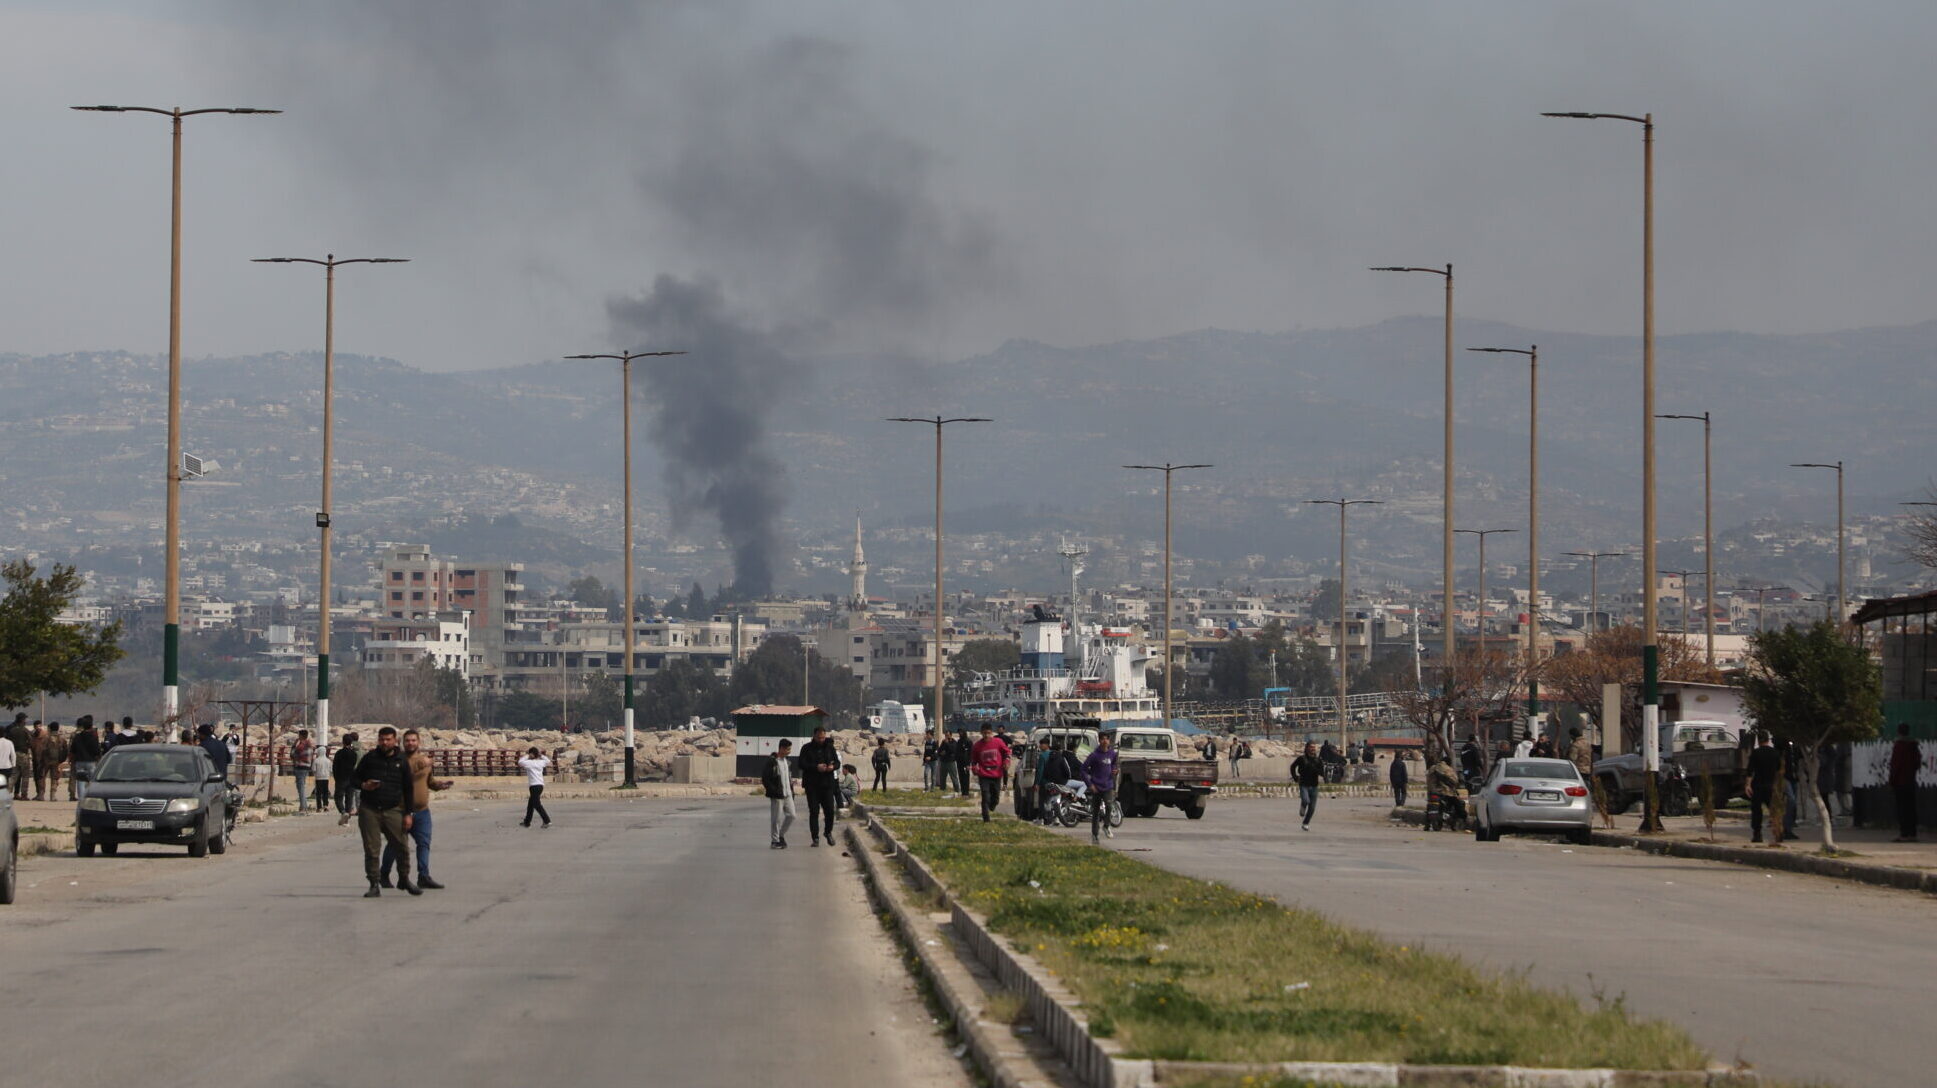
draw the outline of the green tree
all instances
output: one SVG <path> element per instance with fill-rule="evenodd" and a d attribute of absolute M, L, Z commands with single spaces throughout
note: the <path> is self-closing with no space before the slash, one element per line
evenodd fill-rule
<path fill-rule="evenodd" d="M 439 704 L 451 710 L 453 719 L 458 727 L 469 727 L 475 724 L 476 717 L 473 697 L 469 681 L 456 668 L 438 668 L 426 657 L 419 667 L 430 669 L 435 683 L 436 699 Z"/>
<path fill-rule="evenodd" d="M 1269 676 L 1267 667 L 1260 655 L 1258 642 L 1247 636 L 1241 634 L 1225 639 L 1214 653 L 1209 672 L 1209 682 L 1212 689 L 1220 698 L 1236 700 L 1259 698 Z"/>
<path fill-rule="evenodd" d="M 696 581 L 687 599 L 685 609 L 685 617 L 689 619 L 700 620 L 708 618 L 710 613 L 707 599 L 700 584 Z"/>
<path fill-rule="evenodd" d="M 684 657 L 673 658 L 646 681 L 643 697 L 635 692 L 635 712 L 647 728 L 666 728 L 685 725 L 692 717 L 721 717 L 730 709 L 726 684 L 709 669 Z"/>
<path fill-rule="evenodd" d="M 1758 727 L 1798 745 L 1802 760 L 1802 782 L 1817 782 L 1819 749 L 1824 744 L 1867 740 L 1877 735 L 1882 713 L 1880 672 L 1867 649 L 1847 638 L 1836 623 L 1824 619 L 1809 626 L 1766 630 L 1750 636 L 1749 666 L 1741 681 L 1746 712 Z M 1819 792 L 1811 787 L 1803 791 L 1814 801 L 1822 831 L 1822 848 L 1825 853 L 1835 851 L 1833 828 Z"/>
<path fill-rule="evenodd" d="M 1414 689 L 1418 686 L 1415 681 L 1415 660 L 1412 650 L 1408 649 L 1376 655 L 1370 663 L 1350 673 L 1348 677 L 1350 692 L 1357 693 L 1395 692 Z"/>
<path fill-rule="evenodd" d="M 78 596 L 84 581 L 73 566 L 55 565 L 45 577 L 36 577 L 36 568 L 27 561 L 13 561 L 0 568 L 8 589 L 0 601 L 0 706 L 12 708 L 26 705 L 42 693 L 58 696 L 91 691 L 100 685 L 110 667 L 123 656 L 119 644 L 121 628 L 118 622 L 94 628 L 61 624 L 55 618 Z"/>
<path fill-rule="evenodd" d="M 1289 688 L 1294 696 L 1334 695 L 1336 688 L 1335 669 L 1328 651 L 1310 636 L 1302 636 L 1290 643 L 1277 659 L 1278 686 Z"/>
<path fill-rule="evenodd" d="M 585 678 L 582 691 L 574 698 L 574 714 L 576 721 L 587 727 L 610 728 L 623 723 L 623 689 L 620 681 L 602 673 L 590 673 Z"/>
<path fill-rule="evenodd" d="M 561 710 L 559 700 L 548 699 L 529 691 L 513 691 L 500 698 L 496 705 L 496 727 L 513 731 L 532 731 L 558 729 Z"/>
<path fill-rule="evenodd" d="M 586 575 L 569 582 L 566 595 L 574 602 L 587 607 L 604 609 L 608 615 L 623 605 L 619 594 L 605 585 L 596 576 Z"/>
<path fill-rule="evenodd" d="M 1336 622 L 1340 607 L 1340 583 L 1335 579 L 1324 579 L 1318 584 L 1313 597 L 1310 614 L 1320 622 Z"/>
<path fill-rule="evenodd" d="M 838 722 L 850 723 L 858 719 L 865 697 L 865 685 L 849 670 L 806 647 L 796 635 L 775 635 L 769 638 L 734 669 L 727 685 L 727 710 L 748 704 L 798 704 L 803 694 L 802 677 L 804 668 L 808 674 L 807 697 Z"/>
<path fill-rule="evenodd" d="M 958 686 L 973 678 L 976 673 L 1004 671 L 1017 665 L 1021 659 L 1018 643 L 1007 639 L 973 639 L 965 642 L 951 660 L 948 681 L 949 686 Z"/>

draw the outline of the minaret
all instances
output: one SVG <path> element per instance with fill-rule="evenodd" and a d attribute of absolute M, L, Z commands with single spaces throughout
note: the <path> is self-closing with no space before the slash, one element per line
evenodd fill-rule
<path fill-rule="evenodd" d="M 850 598 L 848 604 L 849 609 L 856 612 L 865 611 L 867 606 L 866 585 L 867 563 L 863 550 L 861 517 L 857 509 L 854 548 L 849 570 L 851 581 Z"/>

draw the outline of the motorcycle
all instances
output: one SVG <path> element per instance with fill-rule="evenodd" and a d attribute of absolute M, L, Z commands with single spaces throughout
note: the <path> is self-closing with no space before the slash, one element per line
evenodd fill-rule
<path fill-rule="evenodd" d="M 1469 782 L 1463 790 L 1453 793 L 1432 790 L 1428 792 L 1424 823 L 1425 830 L 1432 831 L 1446 830 L 1465 831 L 1468 818 L 1466 797 L 1477 792 L 1477 783 Z"/>
<path fill-rule="evenodd" d="M 1074 781 L 1067 783 L 1053 784 L 1043 809 L 1043 823 L 1048 824 L 1060 823 L 1065 827 L 1073 827 L 1092 817 L 1093 801 L 1085 783 Z M 1104 812 L 1104 820 L 1110 828 L 1121 827 L 1125 815 L 1121 803 L 1112 795 Z"/>

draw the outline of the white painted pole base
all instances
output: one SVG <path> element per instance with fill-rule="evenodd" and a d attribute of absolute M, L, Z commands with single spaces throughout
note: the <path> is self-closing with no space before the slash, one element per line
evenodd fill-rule
<path fill-rule="evenodd" d="M 179 713 L 180 706 L 179 699 L 179 687 L 175 685 L 165 685 L 163 690 L 162 713 L 162 721 L 157 723 L 158 732 L 164 732 L 160 727 L 165 723 L 172 723 Z"/>
<path fill-rule="evenodd" d="M 315 734 L 315 743 L 319 745 L 321 750 L 327 751 L 329 744 L 329 698 L 318 698 L 315 704 L 314 720 Z"/>
<path fill-rule="evenodd" d="M 1645 770 L 1651 774 L 1659 772 L 1660 768 L 1659 732 L 1658 728 L 1659 706 L 1652 704 L 1644 704 L 1642 708 L 1642 746 Z"/>
<path fill-rule="evenodd" d="M 626 707 L 623 712 L 624 736 L 624 748 L 631 749 L 635 747 L 635 731 L 634 720 L 635 712 L 633 707 Z"/>

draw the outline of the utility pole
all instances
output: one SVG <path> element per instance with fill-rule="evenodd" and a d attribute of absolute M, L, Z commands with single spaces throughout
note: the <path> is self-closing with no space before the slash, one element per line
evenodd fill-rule
<path fill-rule="evenodd" d="M 932 417 L 891 417 L 886 421 L 924 424 L 934 426 L 935 454 L 934 515 L 935 525 L 935 560 L 933 714 L 931 729 L 941 731 L 943 722 L 945 670 L 944 634 L 943 481 L 943 431 L 946 425 L 953 423 L 976 423 L 993 421 L 984 417 L 944 417 L 939 415 Z"/>
<path fill-rule="evenodd" d="M 1348 594 L 1348 545 L 1346 529 L 1346 517 L 1348 508 L 1353 505 L 1382 505 L 1384 500 L 1351 500 L 1342 499 L 1307 499 L 1306 503 L 1332 505 L 1339 509 L 1339 581 L 1340 585 L 1339 626 L 1336 647 L 1338 658 L 1337 703 L 1337 720 L 1341 751 L 1347 746 L 1348 656 L 1347 598 Z M 1368 637 L 1368 662 L 1370 640 Z"/>
<path fill-rule="evenodd" d="M 1172 663 L 1173 596 L 1172 585 L 1172 476 L 1176 471 L 1213 468 L 1212 464 L 1172 464 L 1167 462 L 1161 465 L 1125 465 L 1126 469 L 1160 471 L 1164 474 L 1164 587 L 1163 678 L 1163 710 L 1165 728 L 1174 728 L 1173 704 Z"/>
<path fill-rule="evenodd" d="M 1835 622 L 1840 626 L 1848 621 L 1845 571 L 1844 462 L 1840 460 L 1833 463 L 1796 463 L 1789 467 L 1834 469 L 1837 481 L 1837 586 Z"/>
<path fill-rule="evenodd" d="M 1530 369 L 1529 492 L 1529 547 L 1528 551 L 1529 585 L 1527 645 L 1526 649 L 1528 698 L 1526 711 L 1530 735 L 1538 731 L 1539 720 L 1538 639 L 1540 624 L 1539 589 L 1539 439 L 1538 418 L 1539 408 L 1539 360 L 1537 344 L 1527 349 L 1499 348 L 1470 348 L 1476 352 L 1520 355 L 1528 359 Z"/>
<path fill-rule="evenodd" d="M 1563 554 L 1576 557 L 1584 557 L 1590 559 L 1590 612 L 1587 626 L 1592 630 L 1604 630 L 1606 626 L 1599 620 L 1598 597 L 1598 559 L 1626 554 L 1619 552 L 1589 552 L 1571 551 Z"/>
<path fill-rule="evenodd" d="M 630 369 L 634 359 L 686 355 L 685 351 L 643 351 L 617 353 L 572 355 L 565 358 L 576 360 L 611 360 L 620 362 L 622 391 L 623 501 L 624 662 L 623 721 L 624 743 L 623 788 L 636 788 L 635 680 L 635 603 L 632 498 L 632 455 L 630 395 Z"/>

